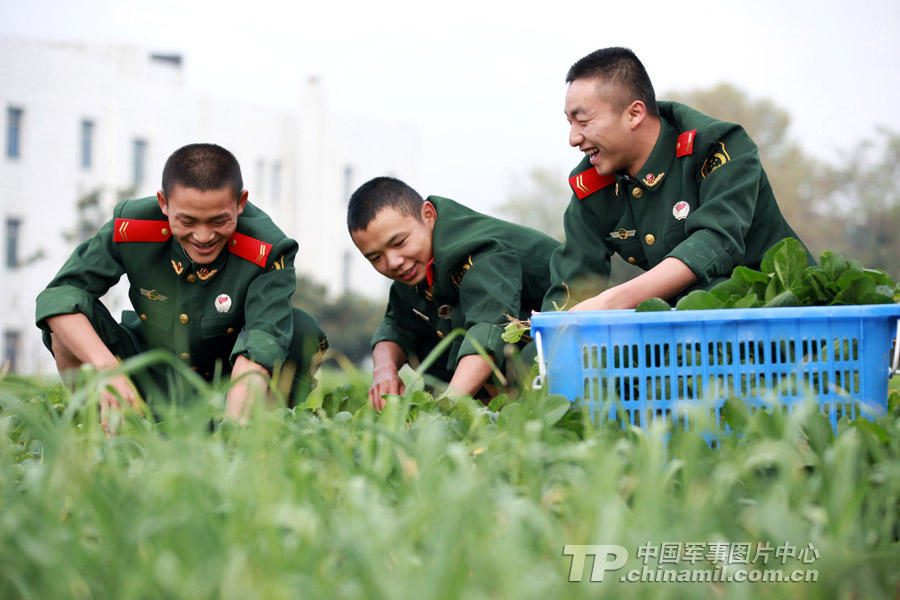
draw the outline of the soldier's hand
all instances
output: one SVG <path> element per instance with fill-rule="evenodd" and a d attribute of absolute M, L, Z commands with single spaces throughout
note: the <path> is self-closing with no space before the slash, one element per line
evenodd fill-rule
<path fill-rule="evenodd" d="M 232 385 L 227 395 L 225 410 L 225 420 L 233 420 L 242 425 L 246 425 L 252 404 L 257 397 L 264 398 L 267 390 L 269 372 L 265 368 L 249 359 L 243 355 L 239 355 L 235 361 L 231 376 Z"/>
<path fill-rule="evenodd" d="M 383 408 L 386 402 L 383 395 L 390 394 L 402 395 L 405 390 L 405 386 L 396 369 L 386 368 L 374 370 L 374 381 L 368 393 L 370 403 L 374 409 L 380 412 Z"/>
<path fill-rule="evenodd" d="M 117 432 L 123 421 L 123 415 L 122 411 L 125 406 L 130 406 L 143 418 L 142 401 L 134 385 L 126 375 L 118 374 L 111 377 L 104 382 L 100 398 L 100 422 L 105 433 L 110 436 Z M 109 421 L 112 416 L 112 422 Z"/>

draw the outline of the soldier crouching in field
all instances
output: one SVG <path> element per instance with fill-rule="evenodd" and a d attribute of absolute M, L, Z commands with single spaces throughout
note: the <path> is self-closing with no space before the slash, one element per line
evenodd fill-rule
<path fill-rule="evenodd" d="M 550 282 L 549 258 L 559 243 L 543 233 L 475 212 L 451 200 L 435 196 L 424 199 L 403 181 L 383 176 L 363 184 L 351 197 L 348 208 L 348 227 L 355 245 L 379 273 L 393 280 L 386 314 L 373 339 L 374 382 L 369 392 L 369 400 L 378 411 L 384 406 L 386 394 L 402 394 L 405 387 L 397 372 L 413 355 L 423 360 L 452 329 L 463 328 L 467 337 L 457 338 L 427 372 L 448 383 L 450 393 L 469 394 L 485 400 L 492 392 L 485 387 L 491 380 L 492 366 L 479 355 L 473 340 L 485 349 L 497 367 L 504 367 L 506 343 L 500 338 L 510 317 L 525 320 L 538 308 Z M 520 354 L 524 365 L 535 355 L 533 343 Z"/>
<path fill-rule="evenodd" d="M 113 217 L 94 237 L 80 244 L 50 283 L 37 297 L 36 324 L 43 330 L 44 342 L 54 355 L 60 374 L 89 363 L 99 370 L 117 367 L 120 360 L 157 348 L 168 350 L 209 380 L 220 365 L 233 382 L 226 399 L 226 418 L 245 419 L 254 396 L 265 390 L 264 379 L 253 374 L 269 375 L 282 364 L 293 368 L 291 399 L 297 402 L 311 390 L 315 354 L 328 347 L 325 336 L 312 316 L 290 304 L 296 283 L 293 261 L 298 249 L 297 242 L 285 236 L 264 212 L 249 203 L 237 160 L 228 150 L 212 144 L 192 144 L 175 151 L 164 165 L 161 190 L 153 197 L 122 201 L 115 207 Z M 109 411 L 126 403 L 140 410 L 140 393 L 150 401 L 179 399 L 171 384 L 171 370 L 159 365 L 150 372 L 136 373 L 134 382 L 122 374 L 111 377 L 100 398 L 101 420 L 108 432 Z M 129 282 L 129 298 L 135 311 L 123 311 L 120 324 L 98 299 L 125 274 Z"/>

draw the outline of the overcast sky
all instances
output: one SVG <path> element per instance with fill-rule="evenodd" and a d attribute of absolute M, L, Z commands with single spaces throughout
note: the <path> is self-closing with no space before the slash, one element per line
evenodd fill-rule
<path fill-rule="evenodd" d="M 297 105 L 301 82 L 313 74 L 320 77 L 332 110 L 415 125 L 421 134 L 421 193 L 450 196 L 474 207 L 494 206 L 503 200 L 513 181 L 534 166 L 551 166 L 567 172 L 581 157 L 568 146 L 563 104 L 565 72 L 575 60 L 597 48 L 613 45 L 631 46 L 646 65 L 661 100 L 669 90 L 690 90 L 730 82 L 756 98 L 769 97 L 792 114 L 791 135 L 807 150 L 832 162 L 862 138 L 872 138 L 879 124 L 900 132 L 900 4 L 897 0 L 817 1 L 761 0 L 717 3 L 710 0 L 566 3 L 552 9 L 549 2 L 391 2 L 276 2 L 272 0 L 198 2 L 185 0 L 0 0 L 0 34 L 37 39 L 136 44 L 183 54 L 188 86 L 217 95 L 230 95 L 265 104 L 289 107 Z M 355 140 L 343 140 L 351 151 Z"/>

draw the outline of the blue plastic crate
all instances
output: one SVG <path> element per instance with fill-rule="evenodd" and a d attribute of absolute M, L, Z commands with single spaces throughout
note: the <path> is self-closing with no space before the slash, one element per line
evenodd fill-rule
<path fill-rule="evenodd" d="M 728 397 L 742 398 L 751 410 L 778 405 L 790 413 L 796 405 L 814 397 L 834 428 L 840 416 L 870 416 L 885 413 L 891 369 L 891 348 L 898 331 L 899 304 L 881 305 L 709 310 L 636 313 L 632 310 L 534 313 L 530 326 L 539 346 L 540 380 L 548 391 L 588 405 L 595 422 L 620 417 L 641 428 L 658 419 L 670 419 L 684 429 L 697 430 L 710 442 L 725 425 L 720 410 Z M 710 412 L 710 428 L 702 432 L 680 409 L 689 405 L 706 407 Z"/>

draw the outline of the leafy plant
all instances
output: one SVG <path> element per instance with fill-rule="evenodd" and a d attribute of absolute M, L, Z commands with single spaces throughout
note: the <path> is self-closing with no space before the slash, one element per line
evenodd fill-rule
<path fill-rule="evenodd" d="M 824 252 L 820 258 L 820 265 L 808 266 L 806 251 L 800 242 L 792 238 L 786 238 L 775 245 L 766 253 L 758 271 L 742 266 L 735 267 L 730 278 L 708 290 L 696 290 L 679 299 L 675 306 L 677 310 L 798 306 L 885 304 L 900 301 L 900 287 L 884 271 L 865 269 L 859 261 L 849 260 L 832 252 Z M 658 298 L 651 298 L 641 303 L 636 310 L 641 311 L 666 309 Z"/>
<path fill-rule="evenodd" d="M 896 594 L 900 513 L 900 427 L 892 413 L 872 421 L 843 419 L 836 433 L 816 410 L 752 411 L 735 399 L 727 404 L 726 419 L 731 429 L 713 451 L 694 432 L 673 430 L 673 425 L 642 429 L 601 426 L 564 398 L 526 389 L 516 403 L 500 397 L 487 407 L 469 397 L 435 397 L 413 383 L 378 414 L 365 404 L 365 387 L 348 380 L 323 392 L 322 406 L 267 410 L 258 405 L 247 427 L 208 426 L 222 417 L 222 397 L 207 389 L 194 405 L 156 407 L 158 422 L 129 416 L 118 436 L 106 438 L 96 421 L 96 392 L 77 400 L 61 387 L 22 379 L 0 379 L 0 597 L 7 598 L 375 598 L 565 598 L 626 597 L 706 598 L 765 596 L 775 598 L 889 597 Z M 749 567 L 784 571 L 815 569 L 818 581 L 804 584 L 760 583 L 641 584 L 620 582 L 619 576 L 657 563 L 637 557 L 638 547 L 663 544 L 712 543 L 814 547 L 819 557 L 808 565 L 795 556 Z M 572 559 L 562 553 L 566 544 L 621 545 L 629 551 L 628 564 L 597 582 L 569 583 Z M 715 569 L 705 554 L 696 564 L 681 560 L 672 569 Z"/>

